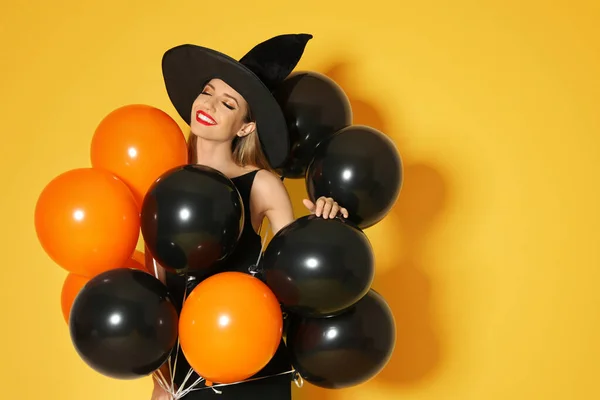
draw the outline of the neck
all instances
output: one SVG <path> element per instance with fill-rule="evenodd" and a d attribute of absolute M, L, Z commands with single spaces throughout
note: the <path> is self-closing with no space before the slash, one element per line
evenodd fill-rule
<path fill-rule="evenodd" d="M 222 172 L 226 171 L 235 165 L 232 154 L 230 141 L 224 142 L 219 142 L 207 140 L 200 137 L 198 137 L 196 141 L 196 151 L 197 163 L 203 165 L 216 169 Z"/>

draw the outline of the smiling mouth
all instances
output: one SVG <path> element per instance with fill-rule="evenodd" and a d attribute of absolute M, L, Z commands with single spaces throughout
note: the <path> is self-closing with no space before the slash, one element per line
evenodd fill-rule
<path fill-rule="evenodd" d="M 196 113 L 196 121 L 202 124 L 211 126 L 216 125 L 217 125 L 217 122 L 208 114 L 200 110 L 199 109 Z"/>

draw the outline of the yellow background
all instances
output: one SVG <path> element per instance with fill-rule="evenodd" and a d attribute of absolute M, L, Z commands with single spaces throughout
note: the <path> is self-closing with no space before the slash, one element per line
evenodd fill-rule
<path fill-rule="evenodd" d="M 353 104 L 356 123 L 366 123 L 392 136 L 403 156 L 406 178 L 398 204 L 384 221 L 367 231 L 377 254 L 377 277 L 374 286 L 387 298 L 397 320 L 398 340 L 395 356 L 380 376 L 365 385 L 342 391 L 324 391 L 308 386 L 296 391 L 299 399 L 463 399 L 599 399 L 600 282 L 598 161 L 600 140 L 600 7 L 597 2 L 567 1 L 450 1 L 362 1 L 240 2 L 107 0 L 91 7 L 87 1 L 4 2 L 0 10 L 0 73 L 2 154 L 0 226 L 2 249 L 1 398 L 37 399 L 150 399 L 150 380 L 116 381 L 93 372 L 76 355 L 61 315 L 59 299 L 65 272 L 50 261 L 35 238 L 33 208 L 43 186 L 59 173 L 89 164 L 89 145 L 94 128 L 107 113 L 124 104 L 143 103 L 159 107 L 175 117 L 162 83 L 160 61 L 164 49 L 185 42 L 203 44 L 240 57 L 257 42 L 283 32 L 310 32 L 315 36 L 298 68 L 325 72 L 345 89 Z M 289 182 L 298 215 L 304 214 L 302 181 Z"/>

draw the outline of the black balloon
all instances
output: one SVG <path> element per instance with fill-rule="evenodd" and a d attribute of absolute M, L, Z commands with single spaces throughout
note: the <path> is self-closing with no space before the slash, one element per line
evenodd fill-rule
<path fill-rule="evenodd" d="M 331 197 L 348 210 L 350 220 L 363 230 L 377 223 L 387 215 L 397 200 L 402 186 L 403 171 L 401 158 L 393 141 L 381 132 L 371 127 L 360 125 L 354 125 L 342 129 L 334 135 L 322 141 L 318 147 L 306 175 L 306 189 L 312 201 L 322 196 Z"/>
<path fill-rule="evenodd" d="M 119 379 L 133 379 L 148 375 L 160 367 L 168 358 L 176 343 L 178 332 L 178 315 L 176 309 L 169 296 L 166 286 L 152 275 L 136 269 L 121 268 L 102 273 L 93 278 L 84 286 L 75 299 L 70 314 L 69 325 L 72 342 L 81 358 L 91 367 L 104 375 Z"/>
<path fill-rule="evenodd" d="M 370 242 L 362 231 L 338 219 L 325 219 L 311 215 L 298 219 L 280 230 L 272 239 L 264 253 L 261 267 L 265 282 L 283 305 L 285 310 L 299 315 L 316 317 L 332 315 L 340 312 L 356 303 L 369 291 L 374 277 L 374 258 Z"/>
<path fill-rule="evenodd" d="M 353 386 L 363 383 L 377 375 L 386 366 L 394 350 L 396 339 L 396 330 L 394 318 L 384 298 L 373 289 L 355 305 L 340 315 L 324 318 L 306 318 L 291 315 L 287 331 L 287 345 L 294 367 L 305 380 L 317 386 L 330 389 L 339 389 Z"/>
<path fill-rule="evenodd" d="M 320 141 L 352 123 L 352 112 L 350 102 L 346 95 L 340 86 L 330 78 L 317 72 L 298 72 L 290 75 L 273 93 L 284 113 L 287 122 L 291 145 L 290 154 L 285 164 L 277 171 L 286 178 L 303 178 L 307 167 L 313 156 L 316 147 Z"/>
<path fill-rule="evenodd" d="M 147 192 L 142 206 L 141 217 L 141 232 L 150 252 L 159 263 L 168 270 L 178 273 L 191 272 L 208 273 L 215 263 L 229 256 L 236 247 L 242 231 L 245 217 L 243 203 L 239 192 L 231 180 L 215 169 L 199 165 L 186 165 L 169 170 L 160 177 Z"/>

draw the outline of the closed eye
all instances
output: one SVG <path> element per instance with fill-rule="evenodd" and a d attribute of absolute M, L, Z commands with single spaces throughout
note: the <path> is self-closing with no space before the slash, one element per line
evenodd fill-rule
<path fill-rule="evenodd" d="M 224 106 L 231 110 L 235 110 L 235 107 L 231 105 L 226 102 L 222 102 Z M 201 93 L 201 95 L 204 95 L 211 96 L 213 95 L 205 90 L 204 89 Z"/>

